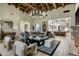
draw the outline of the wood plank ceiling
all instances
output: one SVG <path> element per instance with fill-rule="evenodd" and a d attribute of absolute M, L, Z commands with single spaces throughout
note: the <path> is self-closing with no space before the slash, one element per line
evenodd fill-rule
<path fill-rule="evenodd" d="M 39 10 L 47 12 L 47 11 L 51 11 L 52 9 L 56 9 L 60 7 L 64 8 L 65 6 L 69 4 L 70 3 L 8 3 L 8 5 L 13 5 L 17 8 L 18 8 L 22 11 L 28 13 L 29 13 L 34 10 Z"/>

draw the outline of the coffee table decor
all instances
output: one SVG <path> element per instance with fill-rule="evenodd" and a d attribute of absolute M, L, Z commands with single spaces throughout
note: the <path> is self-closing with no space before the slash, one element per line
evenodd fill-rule
<path fill-rule="evenodd" d="M 54 40 L 51 47 L 50 48 L 45 46 L 45 44 L 39 47 L 38 46 L 38 51 L 40 51 L 51 56 L 53 55 L 60 43 L 60 41 L 56 40 Z"/>

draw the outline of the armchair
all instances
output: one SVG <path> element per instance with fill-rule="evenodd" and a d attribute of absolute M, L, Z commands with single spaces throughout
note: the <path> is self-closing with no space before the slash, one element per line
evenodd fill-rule
<path fill-rule="evenodd" d="M 37 52 L 37 44 L 36 43 L 32 44 L 31 44 L 28 46 L 26 46 L 28 45 L 23 42 L 19 41 L 15 41 L 14 45 L 13 46 L 14 55 L 22 56 L 35 55 Z"/>
<path fill-rule="evenodd" d="M 6 50 L 8 50 L 12 49 L 14 41 L 15 40 L 12 40 L 9 36 L 5 36 L 4 40 L 3 41 L 4 47 L 8 49 Z"/>

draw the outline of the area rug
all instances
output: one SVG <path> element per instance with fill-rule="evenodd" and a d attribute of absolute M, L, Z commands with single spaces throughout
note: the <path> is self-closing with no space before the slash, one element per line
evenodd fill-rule
<path fill-rule="evenodd" d="M 45 47 L 45 45 L 43 45 L 39 47 L 38 46 L 38 50 L 51 56 L 53 55 L 57 48 L 60 42 L 61 41 L 55 40 L 54 40 L 51 48 Z"/>

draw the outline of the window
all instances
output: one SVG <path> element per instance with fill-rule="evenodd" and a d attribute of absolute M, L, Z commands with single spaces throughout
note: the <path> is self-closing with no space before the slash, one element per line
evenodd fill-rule
<path fill-rule="evenodd" d="M 51 31 L 69 31 L 71 24 L 71 18 L 69 17 L 70 18 L 65 18 L 57 19 L 49 20 L 48 23 L 48 30 Z"/>
<path fill-rule="evenodd" d="M 35 31 L 40 32 L 41 32 L 41 25 L 39 24 L 35 24 Z"/>

